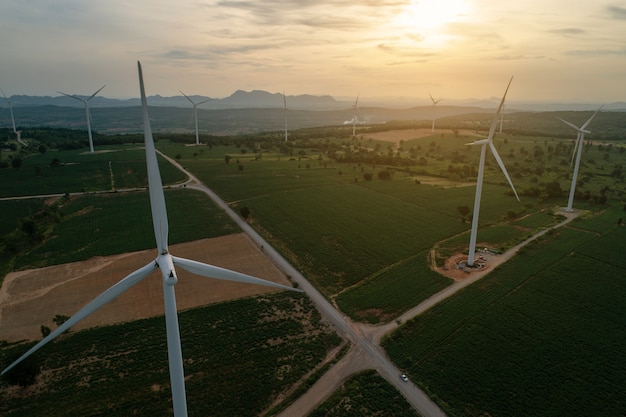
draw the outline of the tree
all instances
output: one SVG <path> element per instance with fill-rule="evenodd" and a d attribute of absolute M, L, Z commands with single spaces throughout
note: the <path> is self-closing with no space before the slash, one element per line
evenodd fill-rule
<path fill-rule="evenodd" d="M 240 214 L 244 220 L 247 220 L 250 214 L 250 211 L 248 207 L 246 206 L 240 208 Z"/>
<path fill-rule="evenodd" d="M 378 176 L 379 179 L 384 180 L 390 180 L 391 178 L 391 173 L 387 170 L 381 170 L 383 171 L 379 171 Z"/>
<path fill-rule="evenodd" d="M 470 210 L 468 206 L 460 206 L 456 208 L 460 213 L 462 217 L 462 220 L 465 221 L 465 217 L 470 213 Z"/>
<path fill-rule="evenodd" d="M 39 153 L 43 154 L 47 151 L 47 147 L 43 144 L 39 145 L 38 149 Z"/>
<path fill-rule="evenodd" d="M 229 164 L 231 157 L 230 155 L 225 155 L 224 159 L 227 164 Z"/>
<path fill-rule="evenodd" d="M 54 316 L 52 320 L 57 326 L 60 326 L 71 317 L 68 316 L 58 314 Z"/>
<path fill-rule="evenodd" d="M 36 379 L 40 372 L 40 365 L 33 355 L 25 359 L 4 375 L 7 382 L 12 385 L 18 385 L 22 387 L 26 387 L 35 383 Z M 20 354 L 16 354 L 8 358 L 6 365 L 12 363 L 19 358 Z"/>
<path fill-rule="evenodd" d="M 44 338 L 48 336 L 51 332 L 51 330 L 48 326 L 42 325 L 41 324 L 40 329 L 41 333 Z"/>

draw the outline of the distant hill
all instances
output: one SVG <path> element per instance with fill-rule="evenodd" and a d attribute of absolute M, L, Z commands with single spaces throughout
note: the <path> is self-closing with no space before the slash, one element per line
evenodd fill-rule
<path fill-rule="evenodd" d="M 209 101 L 202 104 L 197 108 L 210 109 L 266 108 L 284 108 L 283 94 L 256 90 L 249 92 L 238 90 L 230 96 L 221 99 L 195 95 L 188 96 L 196 103 L 207 100 Z M 341 102 L 328 95 L 319 96 L 311 95 L 287 95 L 287 108 L 302 110 L 334 110 L 352 106 L 345 102 Z M 15 95 L 11 97 L 14 107 L 52 106 L 71 107 L 84 107 L 82 102 L 63 95 L 55 96 L 37 96 Z M 114 99 L 101 96 L 96 96 L 89 101 L 90 108 L 120 107 L 131 107 L 140 105 L 140 98 L 122 99 Z M 164 97 L 158 95 L 148 97 L 149 106 L 168 107 L 178 107 L 189 108 L 193 105 L 183 96 Z M 89 96 L 76 95 L 86 100 Z"/>

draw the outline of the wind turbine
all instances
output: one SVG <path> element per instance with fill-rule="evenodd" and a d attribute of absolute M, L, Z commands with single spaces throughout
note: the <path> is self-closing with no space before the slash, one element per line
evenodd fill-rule
<path fill-rule="evenodd" d="M 286 96 L 284 92 L 283 93 L 284 109 L 285 127 L 284 135 L 285 139 L 284 139 L 286 143 L 288 140 L 288 128 L 287 117 L 287 113 Z"/>
<path fill-rule="evenodd" d="M 572 157 L 573 161 L 575 155 L 575 160 L 574 169 L 567 206 L 565 211 L 572 212 L 574 208 L 572 208 L 575 190 L 582 152 L 584 141 L 584 133 L 592 133 L 585 129 L 596 115 L 602 108 L 601 106 L 581 127 L 579 127 L 567 121 L 557 117 L 561 121 L 567 125 L 577 130 L 577 136 Z"/>
<path fill-rule="evenodd" d="M 21 139 L 21 131 L 17 131 L 14 116 L 13 109 L 13 105 L 11 101 L 6 95 L 2 89 L 0 89 L 0 91 L 9 105 L 10 114 L 12 123 L 12 127 L 13 131 L 16 135 L 18 141 L 22 144 L 24 144 Z"/>
<path fill-rule="evenodd" d="M 90 151 L 92 153 L 94 153 L 94 149 L 91 128 L 91 117 L 89 109 L 88 102 L 99 92 L 103 89 L 106 85 L 99 89 L 88 98 L 84 99 L 75 95 L 66 94 L 66 93 L 58 91 L 59 93 L 77 100 L 83 102 L 85 107 L 87 124 L 89 141 Z"/>
<path fill-rule="evenodd" d="M 206 102 L 210 101 L 210 99 L 204 100 L 197 103 L 196 104 L 193 100 L 180 90 L 179 90 L 183 96 L 189 100 L 192 103 L 193 107 L 193 113 L 195 121 L 196 146 L 197 145 L 199 145 L 198 120 L 197 119 L 197 106 Z"/>
<path fill-rule="evenodd" d="M 441 98 L 436 100 L 434 99 L 430 93 L 429 94 L 430 98 L 433 104 L 433 113 L 432 128 L 431 132 L 434 133 L 435 129 L 436 108 L 436 105 L 442 100 Z"/>
<path fill-rule="evenodd" d="M 500 113 L 503 107 L 507 92 L 512 81 L 511 77 L 496 113 L 493 118 L 487 138 L 467 144 L 468 145 L 481 145 L 481 152 L 480 156 L 473 215 L 467 265 L 472 268 L 474 263 L 478 223 L 484 171 L 486 148 L 488 146 L 501 169 L 508 181 L 518 201 L 519 197 L 514 187 L 510 177 L 493 143 L 493 138 Z"/>
<path fill-rule="evenodd" d="M 183 365 L 174 286 L 178 280 L 175 269 L 176 265 L 187 271 L 205 277 L 238 282 L 265 285 L 288 290 L 301 291 L 297 289 L 230 270 L 171 255 L 168 249 L 168 222 L 164 195 L 148 113 L 141 66 L 138 61 L 138 69 L 143 115 L 149 194 L 154 230 L 158 252 L 156 259 L 133 272 L 95 298 L 69 319 L 2 371 L 1 376 L 43 346 L 78 322 L 114 299 L 158 269 L 160 269 L 163 283 L 168 356 L 173 406 L 175 417 L 186 417 L 187 413 Z"/>
<path fill-rule="evenodd" d="M 356 123 L 358 119 L 358 102 L 360 94 L 360 91 L 357 95 L 355 102 L 355 103 L 353 106 L 354 111 L 353 124 L 353 132 L 352 137 L 355 137 L 356 135 Z"/>

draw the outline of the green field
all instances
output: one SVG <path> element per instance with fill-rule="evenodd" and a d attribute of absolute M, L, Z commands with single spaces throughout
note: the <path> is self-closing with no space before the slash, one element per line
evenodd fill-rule
<path fill-rule="evenodd" d="M 282 292 L 276 294 L 232 301 L 179 313 L 186 380 L 189 416 L 257 416 L 270 408 L 283 392 L 289 389 L 323 360 L 329 350 L 340 344 L 341 340 L 320 317 L 317 311 L 305 296 Z M 162 416 L 171 414 L 171 400 L 164 317 L 156 317 L 119 325 L 97 328 L 68 334 L 41 349 L 35 356 L 41 367 L 38 389 L 11 390 L 5 381 L 0 383 L 0 415 L 5 416 L 130 416 Z M 26 349 L 22 344 L 0 349 L 1 363 L 6 364 L 7 358 Z"/>
<path fill-rule="evenodd" d="M 122 188 L 143 187 L 147 186 L 147 177 L 145 161 L 145 151 L 134 145 L 119 145 L 106 152 L 93 154 L 87 153 L 83 150 L 61 151 L 51 151 L 43 154 L 37 153 L 23 158 L 22 166 L 18 169 L 0 169 L 0 178 L 2 178 L 2 187 L 0 187 L 0 197 L 102 191 L 111 190 L 113 185 L 118 189 Z M 183 181 L 185 177 L 180 171 L 159 157 L 161 173 L 164 184 L 170 184 Z M 59 160 L 59 164 L 52 164 L 55 159 Z"/>
<path fill-rule="evenodd" d="M 22 268 L 40 267 L 88 259 L 94 256 L 104 256 L 152 248 L 156 247 L 152 223 L 148 192 L 131 192 L 74 196 L 60 206 L 61 220 L 54 227 L 45 241 L 40 245 L 21 255 L 16 261 L 15 268 Z M 216 207 L 208 197 L 201 192 L 189 189 L 174 189 L 165 191 L 170 229 L 169 243 L 174 244 L 233 233 L 239 230 L 229 217 L 221 210 Z"/>
<path fill-rule="evenodd" d="M 352 377 L 337 391 L 327 400 L 311 413 L 308 417 L 368 417 L 383 416 L 406 417 L 415 417 L 419 415 L 396 390 L 374 371 L 366 371 Z"/>
<path fill-rule="evenodd" d="M 450 416 L 482 415 L 505 416 L 541 415 L 545 416 L 580 415 L 613 416 L 626 414 L 623 376 L 626 369 L 626 359 L 623 343 L 626 338 L 626 323 L 623 312 L 626 295 L 624 280 L 626 228 L 617 226 L 617 218 L 622 215 L 621 209 L 611 209 L 589 220 L 581 220 L 530 245 L 517 256 L 485 278 L 407 324 L 385 340 L 384 347 L 398 366 L 409 371 L 411 378 L 430 394 Z M 601 233 L 586 231 L 587 226 L 604 229 Z"/>

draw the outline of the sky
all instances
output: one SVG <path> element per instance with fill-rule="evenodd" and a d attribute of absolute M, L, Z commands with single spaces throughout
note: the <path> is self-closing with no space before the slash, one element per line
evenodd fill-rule
<path fill-rule="evenodd" d="M 363 97 L 416 97 L 416 105 L 429 103 L 429 93 L 436 99 L 483 99 L 501 96 L 510 78 L 514 77 L 507 99 L 525 101 L 612 103 L 626 100 L 626 0 L 525 0 L 520 2 L 491 0 L 242 0 L 1 0 L 0 5 L 0 87 L 8 95 L 58 96 L 58 91 L 89 96 L 104 84 L 108 85 L 99 95 L 115 98 L 138 97 L 137 60 L 141 60 L 148 95 L 201 95 L 217 98 L 227 97 L 237 90 L 264 90 L 272 93 L 330 95 L 336 98 Z"/>

